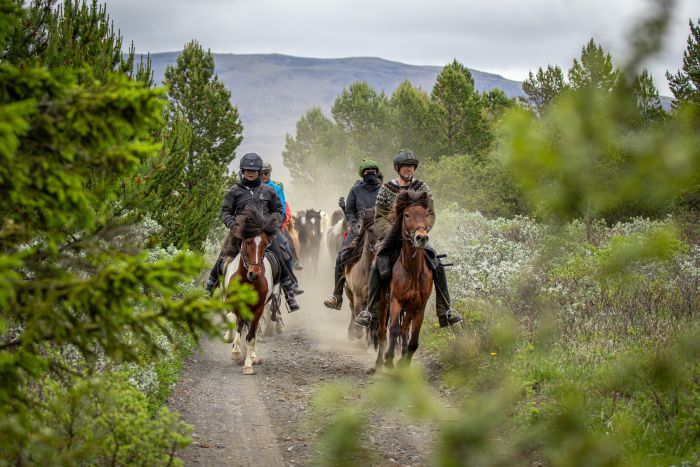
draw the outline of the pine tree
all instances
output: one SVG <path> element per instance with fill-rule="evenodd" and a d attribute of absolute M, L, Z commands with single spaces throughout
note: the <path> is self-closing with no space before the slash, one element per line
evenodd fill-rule
<path fill-rule="evenodd" d="M 98 79 L 103 81 L 108 73 L 119 72 L 143 82 L 149 87 L 153 84 L 150 57 L 142 58 L 135 68 L 135 49 L 133 43 L 125 54 L 123 50 L 123 38 L 115 31 L 106 9 L 106 5 L 100 5 L 94 0 L 88 5 L 84 0 L 67 0 L 58 6 L 56 0 L 34 0 L 29 7 L 20 12 L 21 21 L 10 33 L 7 46 L 0 55 L 3 59 L 20 66 L 39 64 L 51 68 L 70 67 L 77 70 L 88 65 L 91 72 L 87 77 L 79 76 L 80 80 Z"/>
<path fill-rule="evenodd" d="M 612 92 L 619 78 L 620 74 L 619 70 L 613 65 L 611 55 L 603 50 L 601 46 L 597 45 L 593 39 L 591 39 L 582 49 L 580 60 L 574 59 L 573 64 L 568 73 L 569 85 L 572 89 L 589 88 L 599 89 L 608 92 Z"/>
<path fill-rule="evenodd" d="M 667 71 L 666 76 L 671 90 L 675 98 L 673 105 L 675 109 L 684 104 L 700 105 L 700 18 L 697 23 L 689 20 L 690 30 L 690 34 L 687 40 L 687 47 L 683 55 L 683 66 L 675 75 Z"/>
<path fill-rule="evenodd" d="M 395 145 L 400 148 L 410 148 L 419 158 L 430 159 L 437 156 L 434 152 L 434 147 L 433 143 L 437 138 L 430 125 L 430 96 L 422 90 L 416 88 L 408 81 L 403 81 L 394 91 L 390 100 L 390 105 L 393 111 L 393 133 L 396 140 Z"/>
<path fill-rule="evenodd" d="M 166 67 L 164 83 L 168 88 L 169 96 L 173 104 L 171 113 L 181 112 L 192 129 L 192 138 L 188 154 L 187 169 L 194 168 L 204 159 L 208 159 L 225 171 L 234 159 L 236 150 L 242 140 L 243 127 L 240 121 L 237 108 L 231 103 L 231 94 L 215 73 L 215 67 L 213 55 L 209 50 L 205 52 L 200 44 L 194 40 L 186 44 L 175 65 Z"/>
<path fill-rule="evenodd" d="M 561 68 L 558 66 L 547 65 L 546 71 L 539 67 L 535 75 L 530 71 L 527 78 L 522 85 L 523 92 L 527 95 L 527 101 L 540 113 L 563 91 L 567 88 Z"/>
<path fill-rule="evenodd" d="M 197 339 L 201 332 L 219 333 L 211 312 L 223 312 L 220 305 L 182 287 L 204 268 L 200 257 L 183 252 L 170 259 L 147 262 L 140 239 L 128 238 L 129 229 L 114 220 L 114 213 L 124 182 L 133 176 L 140 165 L 158 153 L 150 131 L 162 125 L 162 114 L 166 101 L 163 90 L 153 90 L 119 72 L 105 73 L 100 80 L 84 80 L 93 73 L 89 68 L 35 66 L 33 62 L 18 66 L 8 59 L 0 62 L 0 211 L 3 221 L 0 231 L 0 409 L 0 448 L 4 462 L 20 465 L 33 464 L 32 459 L 72 459 L 66 463 L 94 464 L 101 448 L 96 438 L 76 440 L 87 444 L 74 450 L 59 431 L 44 430 L 49 398 L 52 405 L 65 409 L 71 403 L 89 407 L 95 386 L 85 385 L 80 373 L 94 375 L 112 362 L 135 362 L 163 351 L 156 335 L 173 340 L 173 333 L 183 333 Z M 28 12 L 12 0 L 0 0 L 0 46 L 4 53 Z M 170 439 L 174 418 L 168 418 L 152 432 L 134 433 L 131 425 L 114 425 L 120 436 L 113 441 L 129 443 L 134 437 Z M 105 409 L 136 399 L 122 381 L 117 390 L 102 395 Z M 138 429 L 154 427 L 146 415 L 129 413 L 128 422 L 139 422 Z M 254 298 L 249 291 L 236 290 L 233 306 L 243 305 Z M 158 448 L 165 457 L 172 445 Z M 67 363 L 62 355 L 71 355 L 76 363 Z M 79 448 L 79 462 L 70 457 Z M 102 414 L 88 412 L 84 417 L 98 417 Z M 149 463 L 137 455 L 134 462 Z M 52 378 L 57 383 L 45 387 Z M 31 447 L 42 447 L 39 454 Z"/>
<path fill-rule="evenodd" d="M 468 154 L 475 154 L 479 153 L 488 147 L 492 140 L 488 125 L 482 115 L 481 102 L 479 97 L 474 88 L 474 81 L 468 69 L 455 60 L 443 68 L 437 78 L 431 94 L 431 122 L 439 135 L 436 147 L 440 155 Z"/>
<path fill-rule="evenodd" d="M 339 129 L 351 139 L 352 144 L 356 145 L 361 153 L 368 157 L 375 157 L 391 152 L 390 141 L 387 141 L 386 132 L 390 125 L 390 112 L 387 98 L 383 92 L 378 92 L 362 80 L 353 83 L 338 96 L 337 96 L 331 109 L 331 113 Z"/>
<path fill-rule="evenodd" d="M 647 124 L 663 118 L 666 114 L 661 105 L 658 91 L 655 86 L 652 77 L 645 68 L 640 75 L 635 80 L 633 86 L 633 90 L 637 100 L 637 104 L 640 114 L 643 123 Z"/>

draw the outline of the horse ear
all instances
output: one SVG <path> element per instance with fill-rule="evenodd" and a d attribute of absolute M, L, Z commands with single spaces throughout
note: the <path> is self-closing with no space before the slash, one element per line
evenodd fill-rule
<path fill-rule="evenodd" d="M 419 199 L 422 200 L 427 200 L 428 198 L 428 193 L 426 191 L 422 191 Z"/>

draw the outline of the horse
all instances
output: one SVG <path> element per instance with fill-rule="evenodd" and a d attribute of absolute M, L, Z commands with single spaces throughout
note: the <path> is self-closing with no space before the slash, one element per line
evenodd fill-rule
<path fill-rule="evenodd" d="M 296 254 L 297 258 L 301 258 L 301 246 L 299 236 L 296 227 L 298 221 L 298 217 L 293 216 L 289 223 L 286 230 L 286 235 L 288 239 L 292 245 Z"/>
<path fill-rule="evenodd" d="M 240 360 L 243 351 L 244 359 L 243 374 L 248 375 L 256 374 L 252 365 L 259 363 L 256 353 L 256 332 L 267 301 L 273 291 L 273 282 L 272 269 L 269 259 L 265 257 L 265 251 L 267 246 L 276 233 L 278 227 L 276 219 L 272 218 L 265 219 L 259 207 L 249 206 L 236 218 L 236 227 L 233 235 L 241 241 L 240 253 L 234 258 L 228 258 L 224 267 L 224 301 L 229 284 L 237 277 L 240 282 L 250 284 L 258 294 L 258 300 L 251 308 L 252 316 L 248 314 L 241 314 L 239 309 L 233 310 L 237 321 L 235 336 L 233 340 L 232 356 L 233 360 Z M 247 330 L 246 338 L 241 341 L 241 334 Z"/>
<path fill-rule="evenodd" d="M 360 215 L 360 230 L 358 235 L 353 241 L 348 252 L 344 254 L 344 272 L 346 280 L 345 291 L 350 303 L 350 320 L 347 333 L 348 339 L 352 340 L 353 336 L 360 340 L 363 336 L 364 330 L 354 324 L 354 320 L 367 303 L 368 299 L 368 282 L 369 272 L 375 257 L 378 238 L 378 233 L 374 224 L 375 208 L 370 208 L 362 211 Z"/>
<path fill-rule="evenodd" d="M 317 267 L 321 238 L 321 211 L 309 209 L 303 212 L 303 217 L 301 217 L 301 224 L 299 228 L 299 236 L 301 247 L 305 253 L 306 260 L 312 268 L 314 273 Z"/>
<path fill-rule="evenodd" d="M 401 338 L 402 356 L 400 363 L 408 367 L 417 348 L 426 305 L 432 291 L 433 281 L 433 273 L 425 257 L 424 248 L 428 241 L 428 211 L 431 200 L 428 193 L 406 190 L 399 193 L 396 199 L 392 216 L 395 221 L 382 247 L 400 244 L 400 253 L 392 268 L 392 276 L 389 284 L 390 298 L 388 310 L 382 295 L 380 310 L 378 334 L 378 354 L 374 370 L 378 370 L 383 366 L 393 368 L 394 353 L 399 337 Z M 385 355 L 387 323 L 391 332 L 389 348 Z"/>
<path fill-rule="evenodd" d="M 325 234 L 325 240 L 328 251 L 331 258 L 335 258 L 342 247 L 345 233 L 347 230 L 347 221 L 342 211 L 337 210 L 332 214 L 331 221 L 331 226 Z"/>

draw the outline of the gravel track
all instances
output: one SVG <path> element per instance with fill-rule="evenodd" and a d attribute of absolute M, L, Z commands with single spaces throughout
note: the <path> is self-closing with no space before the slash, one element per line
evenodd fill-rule
<path fill-rule="evenodd" d="M 343 381 L 357 388 L 356 398 L 360 399 L 375 376 L 366 375 L 366 370 L 373 366 L 377 354 L 347 340 L 346 334 L 349 312 L 347 302 L 340 311 L 327 310 L 321 302 L 330 288 L 327 277 L 301 281 L 308 292 L 300 297 L 301 311 L 284 316 L 285 328 L 282 334 L 258 342 L 258 356 L 263 360 L 252 377 L 242 375 L 241 366 L 229 358 L 231 345 L 220 341 L 204 341 L 199 352 L 188 359 L 168 404 L 170 408 L 179 412 L 184 420 L 194 426 L 193 444 L 179 454 L 186 465 L 286 466 L 311 465 L 314 458 L 314 443 L 318 435 L 308 421 L 311 398 L 323 383 Z M 430 456 L 431 427 L 408 424 L 374 412 L 370 418 L 370 431 L 365 443 L 379 455 L 378 465 L 425 466 Z"/>

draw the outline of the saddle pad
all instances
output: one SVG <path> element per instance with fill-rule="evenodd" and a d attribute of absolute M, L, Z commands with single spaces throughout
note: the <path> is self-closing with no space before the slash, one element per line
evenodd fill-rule
<path fill-rule="evenodd" d="M 265 255 L 269 262 L 271 266 L 272 271 L 273 283 L 276 284 L 280 282 L 281 272 L 281 268 L 279 260 L 275 254 L 271 250 L 266 250 Z"/>

